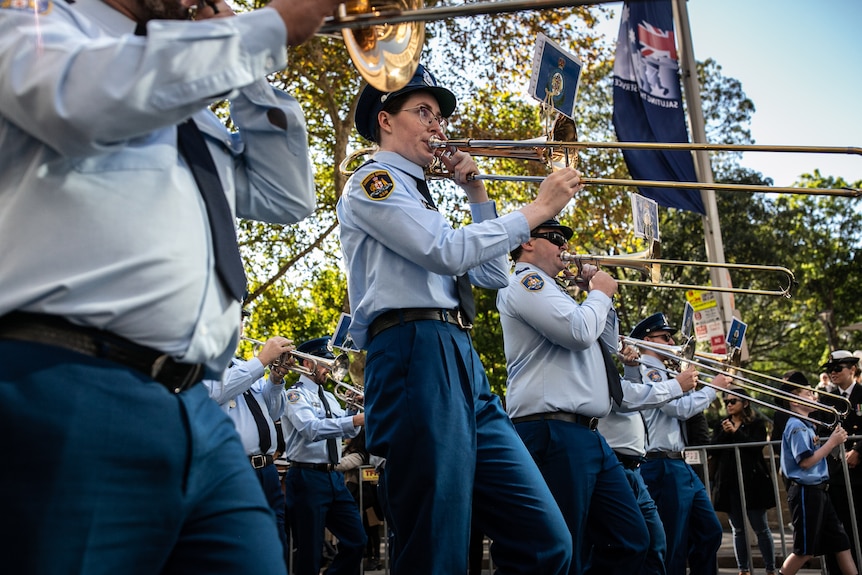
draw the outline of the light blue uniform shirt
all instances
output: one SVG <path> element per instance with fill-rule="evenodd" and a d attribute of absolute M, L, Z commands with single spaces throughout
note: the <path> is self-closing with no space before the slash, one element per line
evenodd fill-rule
<path fill-rule="evenodd" d="M 367 342 L 367 331 L 373 319 L 386 310 L 406 308 L 455 309 L 458 305 L 456 277 L 468 272 L 472 285 L 494 289 L 505 287 L 508 275 L 507 253 L 529 238 L 529 228 L 524 215 L 517 211 L 497 218 L 494 202 L 470 204 L 474 223 L 455 229 L 444 215 L 428 207 L 412 177 L 424 178 L 422 168 L 393 152 L 377 152 L 373 162 L 366 163 L 351 176 L 337 205 L 341 243 L 347 266 L 348 290 L 352 313 L 350 332 L 357 346 L 364 347 Z M 363 181 L 380 170 L 387 172 L 393 185 L 389 195 L 374 200 L 363 187 Z"/>
<path fill-rule="evenodd" d="M 506 401 L 507 412 L 512 418 L 546 412 L 565 411 L 589 417 L 604 417 L 610 412 L 611 402 L 604 360 L 596 342 L 600 339 L 610 352 L 615 353 L 618 334 L 616 318 L 611 298 L 597 290 L 591 291 L 581 305 L 555 283 L 553 278 L 538 268 L 527 263 L 517 263 L 506 288 L 498 291 L 497 304 L 502 325 L 508 377 Z"/>
<path fill-rule="evenodd" d="M 676 379 L 672 379 L 654 382 L 640 382 L 640 370 L 636 367 L 625 366 L 626 377 L 622 381 L 624 399 L 621 406 L 612 405 L 612 410 L 607 416 L 599 420 L 597 429 L 605 438 L 608 444 L 613 450 L 630 456 L 643 457 L 646 451 L 646 429 L 644 420 L 640 410 L 658 407 L 672 400 L 682 396 L 683 392 Z"/>
<path fill-rule="evenodd" d="M 799 463 L 814 454 L 819 445 L 819 439 L 813 425 L 791 415 L 782 434 L 781 455 L 780 465 L 782 474 L 789 479 L 804 485 L 817 485 L 827 481 L 829 477 L 828 464 L 825 457 L 806 470 L 800 467 Z"/>
<path fill-rule="evenodd" d="M 246 390 L 250 390 L 253 398 L 260 406 L 262 412 L 266 417 L 270 433 L 271 446 L 264 455 L 273 455 L 277 446 L 277 434 L 274 422 L 282 417 L 284 410 L 284 383 L 274 384 L 264 377 L 264 368 L 259 359 L 255 358 L 248 361 L 233 359 L 222 380 L 206 380 L 202 382 L 207 388 L 210 395 L 232 419 L 248 456 L 261 455 L 260 444 L 260 436 L 255 419 L 243 395 Z"/>
<path fill-rule="evenodd" d="M 683 451 L 686 446 L 682 433 L 681 424 L 696 414 L 703 412 L 716 397 L 716 391 L 709 386 L 702 389 L 687 392 L 680 398 L 672 401 L 657 409 L 647 410 L 643 412 L 648 434 L 647 451 Z M 641 360 L 642 382 L 659 381 L 669 379 L 665 366 L 661 360 L 652 356 L 642 355 Z"/>
<path fill-rule="evenodd" d="M 78 0 L 73 4 L 55 0 L 46 13 L 37 14 L 32 7 L 0 8 L 0 246 L 0 315 L 16 310 L 63 316 L 75 323 L 104 329 L 189 363 L 207 362 L 209 377 L 218 378 L 234 352 L 239 335 L 239 304 L 227 295 L 215 274 L 207 213 L 190 170 L 177 150 L 175 125 L 193 116 L 206 139 L 229 203 L 239 217 L 288 224 L 309 215 L 315 204 L 312 167 L 307 154 L 307 134 L 301 110 L 294 99 L 268 85 L 264 76 L 286 67 L 286 29 L 274 10 L 264 9 L 222 20 L 149 22 L 147 37 L 132 36 L 136 24 L 100 0 Z M 231 98 L 231 115 L 240 133 L 230 133 L 206 107 L 225 96 Z"/>
<path fill-rule="evenodd" d="M 321 404 L 318 393 L 319 386 L 303 374 L 297 383 L 285 391 L 285 407 L 282 419 L 282 430 L 285 436 L 286 449 L 285 454 L 289 461 L 309 463 L 329 463 L 326 440 L 332 438 L 337 439 L 339 461 L 341 456 L 341 438 L 354 438 L 362 428 L 353 426 L 353 415 L 343 409 L 333 394 L 325 390 L 323 391 L 333 417 L 327 419 L 325 407 Z"/>

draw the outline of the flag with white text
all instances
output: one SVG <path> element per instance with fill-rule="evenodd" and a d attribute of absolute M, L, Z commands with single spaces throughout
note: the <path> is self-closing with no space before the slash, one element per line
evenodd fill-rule
<path fill-rule="evenodd" d="M 689 142 L 682 103 L 679 70 L 674 33 L 671 0 L 627 0 L 624 4 L 614 64 L 614 103 L 613 120 L 618 140 L 622 142 Z M 629 171 L 634 179 L 660 181 L 697 181 L 692 156 L 689 151 L 654 150 L 622 150 Z M 690 189 L 639 187 L 641 193 L 661 205 L 706 214 L 699 191 Z"/>

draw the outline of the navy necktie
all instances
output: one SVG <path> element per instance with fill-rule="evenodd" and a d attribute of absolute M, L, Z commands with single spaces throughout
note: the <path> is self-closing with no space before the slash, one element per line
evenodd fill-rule
<path fill-rule="evenodd" d="M 235 300 L 241 301 L 245 293 L 247 284 L 245 273 L 237 242 L 233 217 L 228 203 L 223 191 L 213 159 L 208 150 L 203 136 L 193 120 L 189 120 L 177 126 L 178 148 L 188 163 L 206 207 L 211 233 L 217 274 L 228 292 Z"/>
<path fill-rule="evenodd" d="M 219 179 L 217 170 L 204 138 L 194 121 L 190 119 L 177 126 L 178 140 L 178 149 L 189 166 L 206 207 L 213 245 L 216 272 L 228 293 L 237 301 L 241 301 L 245 295 L 247 282 L 243 265 L 237 242 L 234 219 Z M 146 23 L 138 23 L 133 34 L 140 36 L 147 36 Z"/>
<path fill-rule="evenodd" d="M 467 322 L 471 324 L 476 314 L 476 307 L 471 284 L 467 273 L 456 277 L 456 288 L 461 310 L 464 315 Z M 418 189 L 426 201 L 432 209 L 437 209 L 425 180 L 412 176 L 416 182 Z"/>
<path fill-rule="evenodd" d="M 623 392 L 620 379 L 619 372 L 609 352 L 599 339 L 598 343 L 602 354 L 607 375 L 608 387 L 610 395 L 617 406 L 620 406 L 623 398 Z"/>
<path fill-rule="evenodd" d="M 334 437 L 326 440 L 327 451 L 329 462 L 334 465 L 338 463 L 338 453 L 336 440 Z M 325 410 L 327 419 L 332 417 L 331 411 L 328 403 L 325 397 L 323 387 L 319 385 L 318 388 L 318 392 L 319 398 Z"/>
<path fill-rule="evenodd" d="M 259 434 L 259 444 L 261 455 L 267 455 L 272 443 L 268 421 L 264 415 L 259 403 L 253 396 L 250 390 L 246 390 L 242 395 L 249 408 L 254 418 Z"/>

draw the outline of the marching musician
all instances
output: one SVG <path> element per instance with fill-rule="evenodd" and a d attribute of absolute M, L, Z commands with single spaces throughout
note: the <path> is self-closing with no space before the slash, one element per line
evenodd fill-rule
<path fill-rule="evenodd" d="M 721 545 L 722 529 L 703 483 L 684 457 L 685 441 L 683 428 L 688 417 L 705 410 L 716 398 L 716 392 L 711 386 L 691 392 L 661 407 L 643 412 L 647 434 L 647 452 L 640 470 L 664 526 L 667 543 L 666 567 L 668 575 L 685 575 L 687 563 L 692 575 L 717 575 L 717 553 Z M 665 346 L 674 346 L 673 334 L 678 330 L 669 324 L 665 313 L 656 313 L 639 322 L 630 333 L 630 338 Z M 642 381 L 660 381 L 668 378 L 667 356 L 646 346 L 640 346 Z M 711 382 L 714 387 L 727 388 L 732 380 L 719 373 Z"/>
<path fill-rule="evenodd" d="M 509 422 L 498 398 L 491 394 L 488 380 L 469 333 L 474 310 L 470 283 L 489 288 L 504 288 L 507 277 L 506 253 L 528 239 L 530 229 L 556 215 L 582 186 L 578 171 L 568 167 L 556 172 L 543 181 L 535 201 L 499 218 L 482 182 L 468 178 L 479 170 L 469 154 L 462 151 L 444 152 L 429 145 L 432 138 L 445 139 L 444 130 L 457 103 L 453 92 L 438 85 L 432 73 L 421 64 L 405 87 L 387 94 L 367 85 L 360 94 L 354 121 L 360 136 L 379 145 L 379 151 L 350 177 L 337 207 L 352 316 L 350 331 L 357 345 L 367 350 L 365 373 L 365 406 L 368 417 L 367 440 L 369 452 L 387 459 L 381 484 L 392 534 L 394 575 L 457 573 L 467 570 L 472 509 L 478 528 L 494 540 L 493 561 L 504 571 L 561 575 L 568 571 L 572 544 L 564 520 L 537 468 Z M 438 157 L 468 200 L 474 222 L 454 230 L 428 190 L 424 170 Z M 421 459 L 417 459 L 416 445 L 424 445 Z"/>
<path fill-rule="evenodd" d="M 41 0 L 0 2 L 0 246 L 0 332 L 2 428 L 4 462 L 0 490 L 6 496 L 0 519 L 6 573 L 176 572 L 195 573 L 277 573 L 285 568 L 273 518 L 231 421 L 208 396 L 201 379 L 220 379 L 237 347 L 241 300 L 246 282 L 235 231 L 235 216 L 280 224 L 295 223 L 315 210 L 314 173 L 308 154 L 305 121 L 298 101 L 270 85 L 266 75 L 286 69 L 288 46 L 308 40 L 337 5 L 338 0 L 272 0 L 265 7 L 235 16 L 226 0 Z M 228 130 L 209 107 L 228 97 L 233 130 Z M 52 466 L 41 456 L 51 444 Z"/>
<path fill-rule="evenodd" d="M 242 442 L 245 453 L 259 481 L 267 500 L 275 515 L 278 533 L 286 555 L 287 545 L 285 526 L 285 502 L 279 474 L 274 463 L 274 456 L 277 446 L 277 431 L 275 422 L 280 420 L 284 410 L 284 376 L 288 370 L 289 362 L 279 364 L 273 362 L 294 349 L 291 339 L 276 335 L 265 342 L 256 356 L 247 361 L 234 357 L 221 380 L 206 380 L 202 382 L 212 398 L 232 420 Z M 244 332 L 245 322 L 250 313 L 243 309 L 241 328 Z M 269 374 L 265 377 L 265 368 L 271 365 Z"/>
<path fill-rule="evenodd" d="M 532 230 L 529 240 L 518 246 L 511 255 L 515 265 L 507 287 L 498 292 L 497 303 L 502 325 L 508 377 L 507 410 L 519 435 L 536 461 L 565 518 L 575 546 L 571 574 L 591 573 L 618 574 L 640 573 L 653 539 L 622 465 L 596 426 L 610 413 L 612 405 L 621 412 L 663 405 L 695 384 L 693 371 L 680 376 L 681 381 L 672 380 L 654 385 L 635 385 L 621 379 L 612 359 L 618 336 L 618 325 L 612 302 L 618 284 L 610 275 L 589 264 L 581 270 L 582 286 L 589 292 L 583 303 L 579 303 L 555 280 L 567 266 L 561 258 L 574 231 L 551 218 Z"/>
<path fill-rule="evenodd" d="M 316 575 L 320 572 L 325 529 L 338 539 L 337 552 L 326 572 L 332 575 L 359 574 L 366 543 L 365 530 L 355 501 L 346 485 L 344 475 L 335 469 L 341 458 L 342 438 L 355 438 L 366 421 L 363 413 L 348 413 L 340 405 L 335 396 L 323 387 L 330 373 L 330 363 L 299 357 L 304 372 L 296 384 L 287 389 L 282 426 L 285 437 L 285 453 L 289 463 L 285 484 L 287 514 L 295 550 L 293 564 L 293 575 Z M 334 359 L 328 336 L 306 341 L 297 348 L 298 353 L 328 360 Z"/>

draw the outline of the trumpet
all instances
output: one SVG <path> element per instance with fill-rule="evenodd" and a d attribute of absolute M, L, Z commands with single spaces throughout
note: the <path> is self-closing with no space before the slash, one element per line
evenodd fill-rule
<path fill-rule="evenodd" d="M 284 368 L 302 375 L 311 376 L 321 365 L 329 369 L 329 376 L 333 381 L 340 382 L 349 374 L 349 358 L 345 352 L 332 359 L 325 358 L 293 350 L 284 353 L 267 365 L 271 369 L 276 367 Z M 243 336 L 241 340 L 251 342 L 256 349 L 263 346 L 266 342 Z M 307 361 L 312 363 L 311 368 L 305 367 L 294 360 Z"/>
<path fill-rule="evenodd" d="M 651 248 L 642 252 L 619 256 L 581 255 L 564 252 L 560 255 L 564 262 L 570 262 L 576 265 L 578 271 L 586 264 L 609 267 L 620 267 L 637 270 L 645 277 L 645 281 L 618 279 L 618 283 L 623 285 L 646 286 L 661 288 L 697 290 L 756 295 L 780 296 L 791 299 L 793 290 L 798 284 L 792 271 L 785 267 L 761 265 L 657 259 L 652 256 L 658 252 L 659 243 L 653 240 Z M 782 277 L 781 284 L 774 290 L 762 289 L 696 285 L 665 282 L 661 282 L 661 271 L 663 267 L 691 267 L 744 270 L 776 274 Z"/>
<path fill-rule="evenodd" d="M 363 388 L 348 384 L 343 381 L 337 381 L 333 392 L 336 397 L 344 403 L 347 409 L 354 409 L 358 411 L 364 411 L 364 390 Z"/>
<path fill-rule="evenodd" d="M 646 349 L 660 356 L 675 365 L 667 372 L 672 373 L 684 370 L 688 364 L 716 375 L 720 374 L 732 379 L 739 388 L 771 397 L 776 400 L 799 403 L 810 407 L 814 410 L 827 413 L 833 418 L 832 423 L 794 412 L 788 408 L 759 399 L 734 392 L 732 388 L 726 389 L 718 387 L 707 381 L 701 382 L 719 391 L 730 394 L 804 420 L 833 429 L 840 423 L 841 413 L 834 407 L 777 389 L 765 383 L 729 371 L 721 367 L 716 367 L 696 354 L 694 338 L 688 338 L 683 345 L 672 346 L 621 336 L 620 343 Z M 766 379 L 776 379 L 750 370 L 745 370 L 750 374 Z"/>

